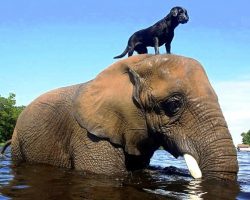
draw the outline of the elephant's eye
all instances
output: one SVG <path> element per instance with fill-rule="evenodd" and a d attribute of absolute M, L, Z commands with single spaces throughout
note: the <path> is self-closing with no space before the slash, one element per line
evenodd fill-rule
<path fill-rule="evenodd" d="M 182 109 L 184 105 L 184 101 L 183 96 L 179 94 L 176 94 L 174 95 L 169 98 L 164 102 L 162 102 L 162 107 L 166 114 L 167 115 L 170 117 L 174 116 L 175 115 L 181 110 L 182 110 Z"/>

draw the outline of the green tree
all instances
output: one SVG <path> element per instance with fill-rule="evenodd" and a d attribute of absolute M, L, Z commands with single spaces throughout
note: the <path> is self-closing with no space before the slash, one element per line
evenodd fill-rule
<path fill-rule="evenodd" d="M 8 98 L 3 97 L 2 98 L 0 94 L 0 142 L 3 142 L 11 138 L 16 122 L 19 115 L 25 107 L 26 106 L 15 106 L 16 102 L 15 98 L 15 94 L 11 93 L 10 93 Z"/>
<path fill-rule="evenodd" d="M 244 131 L 241 135 L 242 137 L 242 143 L 245 144 L 249 144 L 250 146 L 250 129 L 249 131 L 245 133 Z"/>

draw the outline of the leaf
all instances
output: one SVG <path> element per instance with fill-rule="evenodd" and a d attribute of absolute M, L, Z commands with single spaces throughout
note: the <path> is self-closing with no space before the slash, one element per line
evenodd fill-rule
<path fill-rule="evenodd" d="M 7 98 L 3 97 L 0 94 L 0 142 L 3 142 L 11 138 L 16 122 L 19 115 L 25 107 L 26 106 L 15 106 L 16 102 L 15 97 L 17 96 L 13 93 L 10 93 L 8 97 Z"/>

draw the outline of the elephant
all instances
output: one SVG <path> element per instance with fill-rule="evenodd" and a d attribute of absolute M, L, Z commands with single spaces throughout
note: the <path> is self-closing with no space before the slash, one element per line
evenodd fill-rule
<path fill-rule="evenodd" d="M 53 90 L 43 94 L 26 107 L 19 117 L 12 136 L 11 150 L 13 162 L 17 165 L 23 162 L 34 163 L 39 163 L 79 170 L 88 173 L 111 175 L 120 174 L 127 174 L 147 167 L 153 154 L 160 146 L 176 157 L 184 156 L 191 174 L 195 178 L 214 179 L 234 181 L 237 179 L 238 165 L 236 151 L 226 122 L 219 104 L 218 98 L 209 81 L 205 71 L 201 64 L 194 59 L 178 55 L 155 55 L 143 54 L 130 57 L 114 63 L 88 82 Z"/>

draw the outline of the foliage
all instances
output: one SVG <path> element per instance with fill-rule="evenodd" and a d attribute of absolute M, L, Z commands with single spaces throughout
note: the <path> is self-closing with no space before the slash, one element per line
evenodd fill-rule
<path fill-rule="evenodd" d="M 242 143 L 245 144 L 249 144 L 250 146 L 250 129 L 249 131 L 245 133 L 244 131 L 241 135 L 242 137 Z"/>
<path fill-rule="evenodd" d="M 16 95 L 12 93 L 10 93 L 8 98 L 3 97 L 2 98 L 0 94 L 0 142 L 3 142 L 11 138 L 16 122 L 19 115 L 25 107 L 26 106 L 15 106 L 16 102 L 15 97 Z"/>

